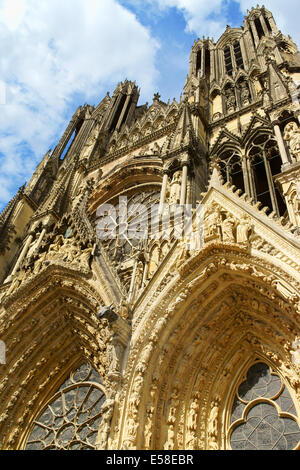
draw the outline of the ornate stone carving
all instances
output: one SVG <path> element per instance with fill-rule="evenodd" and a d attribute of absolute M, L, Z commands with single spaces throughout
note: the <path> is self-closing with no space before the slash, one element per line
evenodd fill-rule
<path fill-rule="evenodd" d="M 187 433 L 185 441 L 185 449 L 196 450 L 197 448 L 197 424 L 199 409 L 199 400 L 200 396 L 199 392 L 194 392 L 188 413 L 187 422 Z"/>
<path fill-rule="evenodd" d="M 178 393 L 178 388 L 174 387 L 171 394 L 170 402 L 168 410 L 167 421 L 167 436 L 166 441 L 164 445 L 164 449 L 167 450 L 174 450 L 175 446 L 175 433 L 176 417 L 177 409 L 179 404 Z"/>
<path fill-rule="evenodd" d="M 291 122 L 285 126 L 284 133 L 284 138 L 288 143 L 289 148 L 291 157 L 293 162 L 295 162 L 300 161 L 300 130 L 298 126 L 295 122 Z"/>
<path fill-rule="evenodd" d="M 176 171 L 173 175 L 172 180 L 170 184 L 169 197 L 168 199 L 169 205 L 178 204 L 179 204 L 180 200 L 181 184 L 181 171 Z"/>

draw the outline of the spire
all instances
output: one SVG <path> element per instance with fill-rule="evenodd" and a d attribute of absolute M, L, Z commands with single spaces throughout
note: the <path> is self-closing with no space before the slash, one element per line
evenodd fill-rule
<path fill-rule="evenodd" d="M 189 106 L 185 100 L 175 131 L 170 141 L 169 149 L 172 150 L 176 148 L 189 145 L 193 137 L 192 124 L 191 116 Z"/>

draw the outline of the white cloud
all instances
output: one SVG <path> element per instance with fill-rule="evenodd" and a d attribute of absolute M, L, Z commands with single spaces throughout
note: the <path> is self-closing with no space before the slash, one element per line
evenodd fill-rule
<path fill-rule="evenodd" d="M 125 4 L 130 4 L 137 8 L 143 9 L 146 14 L 150 10 L 151 14 L 155 15 L 162 14 L 168 9 L 173 8 L 177 8 L 183 15 L 186 22 L 186 32 L 194 33 L 216 38 L 221 35 L 226 25 L 226 20 L 224 16 L 224 9 L 226 6 L 228 0 L 146 0 L 123 0 Z"/>
<path fill-rule="evenodd" d="M 0 81 L 6 83 L 6 93 L 1 92 L 0 112 L 0 204 L 6 201 L 15 191 L 15 185 L 29 177 L 43 154 L 47 151 L 50 144 L 64 129 L 66 119 L 70 118 L 74 110 L 74 95 L 79 94 L 81 103 L 97 104 L 111 84 L 126 78 L 136 80 L 146 96 L 154 91 L 157 74 L 155 67 L 155 57 L 159 44 L 152 38 L 148 29 L 141 25 L 135 16 L 115 0 L 53 0 L 49 1 L 33 0 L 0 0 L 0 44 L 1 72 Z M 1 103 L 6 94 L 6 104 Z"/>
<path fill-rule="evenodd" d="M 230 13 L 231 6 L 235 3 L 239 4 L 242 12 L 246 15 L 248 9 L 256 6 L 258 2 L 254 0 L 124 0 L 124 2 L 142 8 L 147 4 L 153 13 L 158 10 L 158 12 L 163 12 L 172 7 L 176 8 L 181 11 L 185 19 L 187 26 L 187 31 L 194 33 L 200 36 L 204 35 L 211 37 L 217 40 L 224 31 L 227 24 L 232 24 L 232 19 Z M 272 12 L 279 27 L 283 33 L 290 34 L 297 43 L 300 44 L 299 13 L 298 15 L 299 5 L 299 0 L 263 0 L 261 3 Z"/>

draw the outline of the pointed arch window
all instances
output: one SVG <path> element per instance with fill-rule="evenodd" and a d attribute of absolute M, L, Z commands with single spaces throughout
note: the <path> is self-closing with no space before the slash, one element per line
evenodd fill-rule
<path fill-rule="evenodd" d="M 239 70 L 239 68 L 244 69 L 244 63 L 242 55 L 241 47 L 239 41 L 236 41 L 233 46 L 234 48 L 234 52 L 236 64 L 236 66 Z"/>
<path fill-rule="evenodd" d="M 294 403 L 288 390 L 277 373 L 266 363 L 257 360 L 249 369 L 246 375 L 238 385 L 232 408 L 230 424 L 228 435 L 230 446 L 233 450 L 290 450 L 299 449 L 300 445 L 300 428 Z"/>
<path fill-rule="evenodd" d="M 233 185 L 245 192 L 244 178 L 243 174 L 242 163 L 241 157 L 235 152 L 231 150 L 228 150 L 221 155 L 220 160 L 220 165 L 222 176 L 224 181 L 229 182 Z"/>
<path fill-rule="evenodd" d="M 230 46 L 227 46 L 224 50 L 224 55 L 225 63 L 226 73 L 231 76 L 233 75 L 233 65 Z"/>
<path fill-rule="evenodd" d="M 264 16 L 264 19 L 268 30 L 271 34 L 273 32 L 270 22 L 267 16 L 265 15 L 267 14 L 262 15 Z"/>
<path fill-rule="evenodd" d="M 200 76 L 202 76 L 202 48 L 200 48 L 197 53 L 196 64 L 196 74 L 197 76 L 200 70 Z"/>
<path fill-rule="evenodd" d="M 259 39 L 260 39 L 264 36 L 264 32 L 260 18 L 257 17 L 255 20 L 255 25 Z"/>
<path fill-rule="evenodd" d="M 67 379 L 59 389 L 52 397 L 32 425 L 25 448 L 27 450 L 91 450 L 95 449 L 96 439 L 101 421 L 102 417 L 102 407 L 105 400 L 105 391 L 99 375 L 95 369 L 88 363 L 85 363 L 71 373 Z"/>
<path fill-rule="evenodd" d="M 256 201 L 260 201 L 265 207 L 268 207 L 272 210 L 279 216 L 284 216 L 286 212 L 286 207 L 283 196 L 274 181 L 274 176 L 280 173 L 281 169 L 281 160 L 277 144 L 271 135 L 266 134 L 262 134 L 256 136 L 251 143 L 249 153 L 251 170 L 250 168 L 250 189 L 251 195 Z"/>

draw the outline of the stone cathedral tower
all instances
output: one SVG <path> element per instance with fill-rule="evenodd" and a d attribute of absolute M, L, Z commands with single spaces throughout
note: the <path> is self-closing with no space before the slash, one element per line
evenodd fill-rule
<path fill-rule="evenodd" d="M 0 216 L 0 335 L 3 363 L 0 367 L 0 449 L 295 449 L 300 447 L 300 136 L 300 55 L 294 42 L 278 30 L 271 12 L 260 6 L 249 11 L 242 28 L 227 28 L 218 41 L 198 39 L 192 47 L 189 71 L 181 100 L 164 103 L 156 93 L 150 106 L 138 104 L 139 88 L 128 80 L 118 85 L 112 97 L 108 94 L 96 108 L 86 105 L 77 110 L 56 148 L 45 155 L 27 186 L 21 188 Z M 192 207 L 190 231 L 177 237 L 178 208 Z M 145 237 L 130 236 L 130 231 L 143 225 Z M 152 206 L 158 208 L 155 223 L 150 224 Z M 122 219 L 125 206 L 127 219 Z"/>

